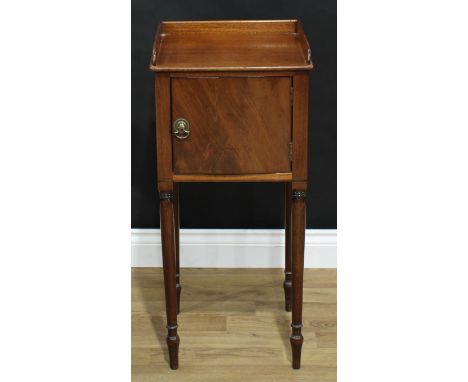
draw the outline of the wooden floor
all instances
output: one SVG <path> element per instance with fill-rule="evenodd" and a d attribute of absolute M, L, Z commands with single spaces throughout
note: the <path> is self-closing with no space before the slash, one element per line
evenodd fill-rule
<path fill-rule="evenodd" d="M 181 311 L 178 317 L 180 343 L 178 371 L 169 369 L 165 338 L 166 332 L 164 293 L 162 270 L 158 268 L 133 268 L 132 273 L 132 382 L 155 381 L 205 381 L 229 382 L 233 381 L 256 382 L 292 381 L 323 382 L 336 381 L 336 269 L 306 269 L 304 276 L 304 290 L 302 367 L 299 371 L 291 369 L 291 356 L 289 339 L 291 314 L 284 311 L 283 270 L 276 269 L 181 269 Z"/>

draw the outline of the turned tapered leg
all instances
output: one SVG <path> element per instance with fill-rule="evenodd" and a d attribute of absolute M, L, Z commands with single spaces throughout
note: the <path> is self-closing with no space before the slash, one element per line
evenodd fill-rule
<path fill-rule="evenodd" d="M 177 302 L 177 313 L 180 313 L 180 297 L 181 293 L 180 274 L 179 246 L 179 232 L 180 228 L 179 215 L 179 185 L 174 183 L 174 215 L 175 237 L 175 241 L 176 263 L 176 280 Z"/>
<path fill-rule="evenodd" d="M 285 210 L 284 208 L 285 221 L 285 277 L 283 285 L 285 298 L 285 310 L 289 312 L 291 311 L 292 283 L 292 275 L 291 244 L 291 209 L 292 187 L 292 183 L 285 183 Z"/>
<path fill-rule="evenodd" d="M 177 293 L 176 289 L 175 236 L 174 213 L 174 195 L 172 191 L 160 191 L 160 217 L 164 278 L 167 324 L 168 333 L 167 338 L 167 342 L 169 353 L 171 369 L 178 369 L 178 363 L 179 337 L 177 333 Z"/>
<path fill-rule="evenodd" d="M 305 198 L 306 194 L 304 190 L 293 190 L 292 195 L 292 285 L 292 334 L 290 339 L 292 350 L 292 358 L 293 362 L 292 366 L 295 370 L 300 368 L 301 352 L 303 341 L 302 330 L 302 313 L 303 291 L 304 248 L 305 224 Z"/>

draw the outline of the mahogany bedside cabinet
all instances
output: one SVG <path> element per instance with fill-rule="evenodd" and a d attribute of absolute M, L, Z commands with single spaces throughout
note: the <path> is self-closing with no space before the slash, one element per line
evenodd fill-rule
<path fill-rule="evenodd" d="M 292 333 L 290 337 L 293 368 L 299 369 L 303 337 L 301 333 L 302 317 L 305 217 L 305 201 L 307 185 L 307 148 L 309 72 L 312 67 L 309 45 L 299 20 L 270 20 L 266 21 L 214 21 L 162 22 L 157 29 L 149 68 L 155 73 L 157 177 L 160 202 L 160 214 L 167 323 L 167 342 L 172 370 L 178 368 L 179 337 L 177 333 L 177 317 L 180 307 L 178 183 L 187 182 L 281 182 L 285 184 L 285 278 L 284 283 L 285 309 L 292 312 Z"/>

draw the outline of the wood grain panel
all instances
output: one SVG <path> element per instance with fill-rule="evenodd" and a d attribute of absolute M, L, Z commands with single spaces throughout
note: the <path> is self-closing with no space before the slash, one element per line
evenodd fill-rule
<path fill-rule="evenodd" d="M 172 181 L 172 162 L 171 164 L 172 151 L 170 129 L 170 77 L 166 74 L 159 74 L 155 76 L 156 125 L 156 135 L 157 173 L 158 181 Z M 161 186 L 159 189 L 162 190 Z"/>
<path fill-rule="evenodd" d="M 291 168 L 288 153 L 288 146 L 291 139 L 291 110 L 290 99 L 291 77 L 240 78 L 172 78 L 172 121 L 183 118 L 189 121 L 191 133 L 187 139 L 179 140 L 173 136 L 173 158 L 175 174 L 231 174 L 289 173 Z"/>
<path fill-rule="evenodd" d="M 299 181 L 306 181 L 308 176 L 307 163 L 308 120 L 308 103 L 309 81 L 309 72 L 301 72 L 293 76 L 294 93 L 293 116 L 293 160 L 292 164 L 293 170 L 293 179 Z"/>
<path fill-rule="evenodd" d="M 261 32 L 266 33 L 272 33 L 276 32 L 287 33 L 291 33 L 296 32 L 297 24 L 297 20 L 214 20 L 212 21 L 166 21 L 161 23 L 163 29 L 162 33 L 166 34 L 177 33 L 213 33 L 234 32 L 257 33 Z"/>

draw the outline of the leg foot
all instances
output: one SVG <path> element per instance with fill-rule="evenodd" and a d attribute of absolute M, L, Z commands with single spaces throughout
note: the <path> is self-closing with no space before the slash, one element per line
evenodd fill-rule
<path fill-rule="evenodd" d="M 174 369 L 178 369 L 178 353 L 180 340 L 178 335 L 177 334 L 177 327 L 176 325 L 174 329 L 171 328 L 173 327 L 168 327 L 168 335 L 166 340 L 168 347 L 170 363 L 170 368 L 176 370 Z"/>
<path fill-rule="evenodd" d="M 300 368 L 301 358 L 301 352 L 303 341 L 303 336 L 300 334 L 294 334 L 290 337 L 290 341 L 292 350 L 292 365 L 293 369 L 298 369 Z"/>

